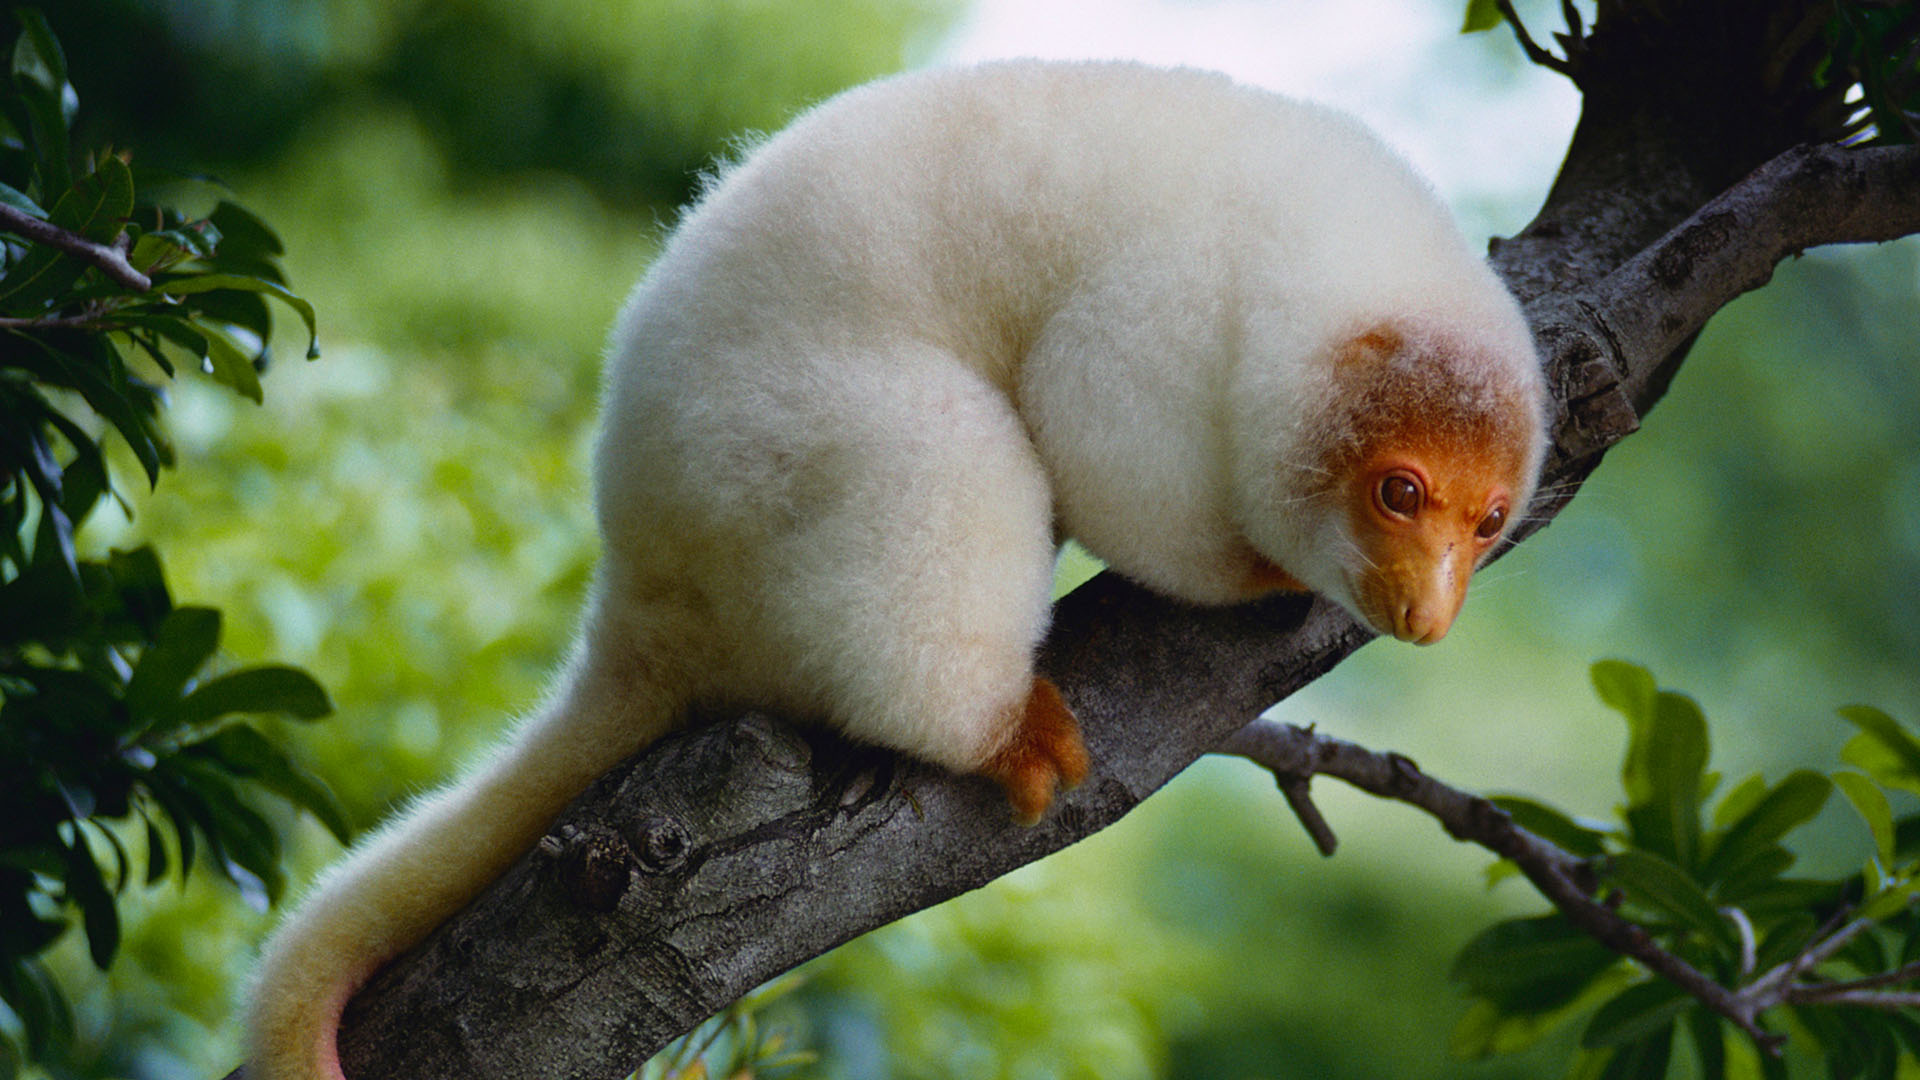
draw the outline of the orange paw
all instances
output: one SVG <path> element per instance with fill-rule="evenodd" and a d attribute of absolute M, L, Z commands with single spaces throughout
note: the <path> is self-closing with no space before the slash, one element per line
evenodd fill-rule
<path fill-rule="evenodd" d="M 1076 720 L 1054 685 L 1038 676 L 1020 710 L 1018 725 L 1010 740 L 984 764 L 980 772 L 998 782 L 1006 792 L 1016 820 L 1025 826 L 1037 823 L 1053 801 L 1056 790 L 1072 788 L 1086 778 L 1090 761 Z"/>

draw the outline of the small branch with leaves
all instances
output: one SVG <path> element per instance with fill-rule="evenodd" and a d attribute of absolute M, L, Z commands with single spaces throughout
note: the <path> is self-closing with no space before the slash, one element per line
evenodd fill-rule
<path fill-rule="evenodd" d="M 1308 793 L 1312 777 L 1324 775 L 1425 810 L 1454 838 L 1483 846 L 1509 862 L 1554 905 L 1565 925 L 1672 984 L 1673 994 L 1638 977 L 1594 1021 L 1637 1007 L 1667 1032 L 1689 996 L 1748 1036 L 1760 1051 L 1778 1057 L 1788 1037 L 1761 1022 L 1772 1009 L 1845 1007 L 1857 1023 L 1862 1012 L 1878 1012 L 1899 1038 L 1915 1025 L 1900 1013 L 1920 1006 L 1920 959 L 1916 959 L 1914 861 L 1890 842 L 1896 832 L 1877 783 L 1912 788 L 1920 777 L 1905 770 L 1920 757 L 1920 741 L 1874 709 L 1842 710 L 1863 732 L 1847 754 L 1874 774 L 1798 772 L 1770 789 L 1756 776 L 1728 793 L 1707 829 L 1698 819 L 1707 787 L 1704 723 L 1688 698 L 1655 688 L 1643 668 L 1608 661 L 1594 668 L 1603 699 L 1627 716 L 1632 733 L 1625 772 L 1629 801 L 1618 828 L 1595 827 L 1526 800 L 1485 798 L 1436 781 L 1403 755 L 1375 751 L 1298 726 L 1261 718 L 1227 738 L 1217 752 L 1247 758 L 1273 774 L 1289 805 L 1323 854 L 1334 853 L 1335 836 Z M 1871 876 L 1833 882 L 1824 891 L 1778 877 L 1793 859 L 1777 846 L 1778 837 L 1813 816 L 1838 785 L 1876 836 Z M 1831 909 L 1818 928 L 1794 934 L 1774 909 L 1784 887 L 1806 891 L 1810 909 Z M 1760 940 L 1776 955 L 1787 936 L 1793 948 L 1756 977 Z M 1620 964 L 1583 962 L 1586 983 L 1596 985 Z M 1906 940 L 1897 953 L 1866 940 L 1891 935 Z M 1527 1002 L 1508 1000 L 1506 1012 L 1525 1015 Z M 1553 835 L 1567 846 L 1524 826 L 1520 818 Z M 1846 978 L 1820 972 L 1849 968 Z"/>
<path fill-rule="evenodd" d="M 152 286 L 150 278 L 129 263 L 127 256 L 131 246 L 131 235 L 122 231 L 110 245 L 99 243 L 0 201 L 0 228 L 32 241 L 67 252 L 95 266 L 116 283 L 136 292 L 147 292 Z M 22 320 L 7 320 L 9 325 Z"/>

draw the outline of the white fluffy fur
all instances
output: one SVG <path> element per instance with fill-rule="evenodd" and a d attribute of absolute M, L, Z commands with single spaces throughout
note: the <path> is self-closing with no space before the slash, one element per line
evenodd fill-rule
<path fill-rule="evenodd" d="M 1160 591 L 1206 603 L 1243 598 L 1249 545 L 1315 589 L 1350 605 L 1351 549 L 1337 515 L 1297 499 L 1333 390 L 1331 348 L 1383 319 L 1462 343 L 1490 380 L 1538 397 L 1534 350 L 1514 305 L 1422 183 L 1351 118 L 1203 74 L 1120 64 L 1013 63 L 900 76 L 848 92 L 805 115 L 725 172 L 686 218 L 626 306 L 613 333 L 595 478 L 606 554 L 564 688 L 501 756 L 371 839 L 320 884 L 271 944 L 255 996 L 253 1074 L 259 1080 L 333 1080 L 332 1039 L 340 1002 L 372 969 L 446 918 L 529 844 L 587 780 L 666 729 L 687 701 L 723 700 L 827 719 L 855 735 L 964 771 L 995 751 L 1032 678 L 1031 654 L 1045 627 L 1056 535 L 1074 535 L 1118 570 Z"/>

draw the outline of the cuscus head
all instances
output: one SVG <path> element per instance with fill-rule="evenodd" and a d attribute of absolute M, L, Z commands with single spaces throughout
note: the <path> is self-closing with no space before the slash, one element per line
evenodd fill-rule
<path fill-rule="evenodd" d="M 1543 450 L 1542 383 L 1530 341 L 1523 357 L 1497 354 L 1498 344 L 1463 343 L 1452 335 L 1383 323 L 1342 339 L 1335 358 L 1336 408 L 1348 414 L 1335 418 L 1323 468 L 1337 522 L 1349 542 L 1337 570 L 1343 587 L 1328 591 L 1381 633 L 1420 645 L 1438 641 L 1448 632 L 1462 606 L 1472 574 L 1499 545 L 1532 497 Z"/>

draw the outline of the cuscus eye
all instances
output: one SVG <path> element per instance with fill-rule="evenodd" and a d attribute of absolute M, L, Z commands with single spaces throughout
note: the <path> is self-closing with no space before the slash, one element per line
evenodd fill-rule
<path fill-rule="evenodd" d="M 1490 540 L 1498 536 L 1504 527 L 1507 517 L 1507 508 L 1497 504 L 1479 521 L 1475 534 L 1479 539 Z"/>
<path fill-rule="evenodd" d="M 1424 492 L 1418 478 L 1409 473 L 1396 470 L 1381 479 L 1376 490 L 1376 497 L 1380 507 L 1395 517 L 1412 518 L 1419 512 L 1424 500 Z"/>

